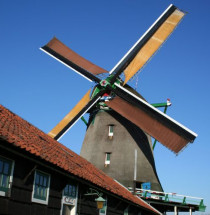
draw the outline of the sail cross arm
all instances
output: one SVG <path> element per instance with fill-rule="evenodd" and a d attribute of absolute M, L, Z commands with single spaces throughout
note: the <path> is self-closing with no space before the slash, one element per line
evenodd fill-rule
<path fill-rule="evenodd" d="M 115 92 L 118 96 L 111 100 L 106 103 L 108 106 L 135 124 L 147 133 L 156 139 L 165 146 L 177 154 L 190 142 L 193 142 L 197 136 L 196 134 L 170 117 L 160 111 L 149 104 L 145 101 L 122 87 L 117 85 L 118 87 Z"/>

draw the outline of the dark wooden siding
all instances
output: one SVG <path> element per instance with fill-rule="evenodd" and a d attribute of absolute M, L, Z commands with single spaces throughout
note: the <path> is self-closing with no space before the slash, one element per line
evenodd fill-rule
<path fill-rule="evenodd" d="M 14 169 L 12 186 L 11 193 L 11 197 L 6 197 L 0 196 L 0 214 L 15 214 L 22 215 L 20 214 L 35 215 L 60 215 L 62 192 L 63 188 L 64 188 L 66 180 L 63 180 L 62 176 L 56 174 L 48 169 L 42 167 L 38 165 L 31 161 L 16 155 L 10 153 L 5 150 L 1 149 L 0 155 L 12 160 L 15 162 Z M 35 167 L 37 169 L 47 173 L 51 175 L 49 198 L 48 205 L 41 204 L 35 203 L 31 201 L 32 197 L 33 184 Z"/>
<path fill-rule="evenodd" d="M 20 156 L 20 154 L 14 153 L 0 147 L 0 156 L 13 160 L 15 163 L 14 167 L 13 180 L 12 184 L 11 193 L 9 197 L 0 196 L 0 215 L 41 215 L 60 215 L 62 192 L 67 183 L 78 184 L 79 188 L 77 208 L 77 215 L 98 215 L 99 213 L 96 204 L 95 200 L 98 196 L 86 196 L 87 190 L 93 186 L 86 181 L 80 181 L 72 175 L 68 176 L 64 174 L 58 173 L 58 171 L 53 171 L 52 165 L 48 168 L 45 166 L 40 165 L 31 159 L 27 158 L 27 153 L 21 152 L 24 156 Z M 35 169 L 40 170 L 46 173 L 51 175 L 49 198 L 48 205 L 41 204 L 35 203 L 31 201 L 33 188 L 34 175 Z M 109 195 L 108 196 L 104 193 L 103 197 L 108 199 L 107 215 L 118 215 L 123 214 L 125 209 L 128 205 L 128 202 L 123 201 L 123 199 L 119 199 Z M 136 212 L 142 210 L 137 207 L 131 207 L 128 215 L 139 214 Z M 141 214 L 154 214 L 148 211 Z M 15 148 L 16 152 L 20 152 L 22 150 Z M 45 161 L 41 161 L 46 165 L 47 164 Z M 0 144 L 4 144 L 1 141 Z M 54 167 L 55 169 L 58 167 Z"/>

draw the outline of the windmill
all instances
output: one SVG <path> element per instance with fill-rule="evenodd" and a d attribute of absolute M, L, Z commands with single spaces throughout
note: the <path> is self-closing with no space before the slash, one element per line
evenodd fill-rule
<path fill-rule="evenodd" d="M 151 136 L 157 140 L 169 149 L 177 154 L 187 146 L 187 144 L 194 141 L 197 135 L 192 131 L 170 117 L 145 101 L 137 92 L 126 84 L 148 61 L 163 44 L 186 14 L 173 5 L 170 5 L 162 14 L 125 55 L 110 72 L 109 72 L 85 59 L 69 48 L 56 38 L 54 38 L 46 45 L 41 48 L 42 50 L 84 77 L 91 82 L 97 83 L 92 92 L 90 89 L 79 102 L 49 133 L 51 137 L 57 140 L 63 136 L 83 115 L 89 111 L 90 117 L 86 136 L 80 154 L 113 177 L 121 182 L 126 186 L 130 186 L 134 180 L 138 183 L 151 181 L 154 190 L 162 190 L 155 168 L 154 159 L 151 144 Z M 109 140 L 102 135 L 106 126 L 109 133 Z M 113 137 L 113 130 L 118 130 L 120 135 Z M 113 160 L 116 153 L 114 165 L 110 165 L 110 156 L 112 156 L 111 160 Z M 98 78 L 102 74 L 107 74 L 107 78 L 103 79 Z M 140 168 L 140 174 L 136 171 Z"/>

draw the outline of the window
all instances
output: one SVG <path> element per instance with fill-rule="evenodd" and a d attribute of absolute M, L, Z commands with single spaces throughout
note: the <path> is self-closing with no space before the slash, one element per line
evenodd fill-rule
<path fill-rule="evenodd" d="M 44 173 L 40 171 L 35 171 L 34 183 L 33 188 L 32 197 L 32 201 L 35 202 L 44 204 L 48 204 L 49 191 L 50 179 L 50 175 Z"/>
<path fill-rule="evenodd" d="M 11 160 L 1 157 L 0 158 L 0 195 L 4 196 L 9 193 L 9 189 L 10 190 L 13 177 L 14 162 Z"/>
<path fill-rule="evenodd" d="M 109 130 L 108 135 L 111 140 L 113 137 L 113 133 L 114 125 L 109 125 Z"/>
<path fill-rule="evenodd" d="M 129 213 L 129 205 L 124 211 L 124 215 L 128 215 Z"/>
<path fill-rule="evenodd" d="M 65 188 L 64 189 L 64 196 L 66 196 L 76 198 L 76 186 L 74 185 L 67 184 Z"/>
<path fill-rule="evenodd" d="M 67 184 L 64 189 L 61 203 L 61 213 L 59 214 L 63 215 L 66 214 L 70 215 L 74 214 L 74 215 L 76 214 L 77 204 L 77 185 L 73 184 Z"/>
<path fill-rule="evenodd" d="M 110 163 L 110 159 L 111 153 L 109 152 L 107 152 L 105 158 L 105 165 L 111 164 Z"/>

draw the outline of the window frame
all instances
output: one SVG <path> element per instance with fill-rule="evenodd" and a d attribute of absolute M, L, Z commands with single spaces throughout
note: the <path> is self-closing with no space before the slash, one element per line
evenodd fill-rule
<path fill-rule="evenodd" d="M 8 180 L 7 184 L 8 182 L 7 188 L 4 188 L 0 186 L 0 196 L 8 196 L 9 198 L 9 194 L 12 187 L 13 179 L 14 168 L 15 162 L 16 161 L 12 160 L 0 155 L 0 159 L 4 161 L 2 162 L 8 162 L 9 164 L 9 169 Z M 3 175 L 2 173 L 2 175 L 1 178 Z"/>
<path fill-rule="evenodd" d="M 70 183 L 66 184 L 66 185 L 63 191 L 63 196 L 71 197 L 72 198 L 76 198 L 77 196 L 77 185 L 73 184 L 68 184 Z M 72 188 L 70 189 L 74 188 L 74 191 L 71 190 L 71 193 L 74 193 L 74 195 L 69 194 L 69 187 L 68 189 L 68 193 L 65 192 L 65 190 L 67 186 L 70 187 Z"/>
<path fill-rule="evenodd" d="M 77 207 L 78 195 L 78 191 L 79 187 L 78 183 L 70 182 L 68 183 L 67 183 L 62 192 L 61 206 L 60 215 L 64 214 L 63 213 L 64 207 L 66 206 L 70 206 L 72 207 L 71 212 L 71 214 L 75 214 L 76 215 Z M 64 191 L 67 185 L 74 186 L 75 188 L 75 196 L 65 195 L 65 192 Z"/>
<path fill-rule="evenodd" d="M 105 157 L 105 165 L 109 165 L 110 164 L 111 156 L 111 152 L 106 152 Z"/>
<path fill-rule="evenodd" d="M 128 215 L 129 213 L 129 206 L 131 205 L 128 205 L 125 209 L 123 215 Z"/>
<path fill-rule="evenodd" d="M 32 197 L 31 201 L 33 202 L 47 205 L 49 200 L 49 193 L 50 187 L 51 175 L 49 174 L 39 170 L 35 170 L 34 174 L 33 189 L 32 193 Z M 47 176 L 48 178 L 48 180 L 46 190 L 46 199 L 38 198 L 40 197 L 36 196 L 35 191 L 36 181 L 37 173 L 38 173 L 43 176 Z"/>
<path fill-rule="evenodd" d="M 114 134 L 114 126 L 115 125 L 112 124 L 108 125 L 108 136 L 111 140 L 113 138 Z"/>

